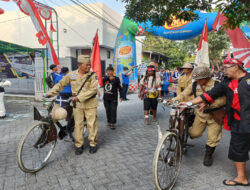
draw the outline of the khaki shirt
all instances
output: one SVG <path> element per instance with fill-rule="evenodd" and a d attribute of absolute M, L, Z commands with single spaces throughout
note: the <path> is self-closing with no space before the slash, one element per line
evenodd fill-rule
<path fill-rule="evenodd" d="M 80 88 L 84 82 L 86 80 L 87 76 L 91 74 L 91 72 L 88 73 L 83 76 L 78 75 L 78 70 L 76 70 L 69 73 L 52 88 L 47 94 L 52 96 L 56 96 L 59 92 L 63 90 L 64 87 L 70 84 L 71 85 L 72 95 L 76 97 L 76 94 L 80 102 L 76 102 L 76 106 L 81 108 L 86 109 L 94 108 L 98 106 L 98 103 L 97 98 L 90 98 L 97 93 L 98 83 L 98 77 L 96 73 L 93 74 L 88 80 L 85 84 L 81 91 L 78 95 L 77 94 Z"/>
<path fill-rule="evenodd" d="M 193 95 L 193 90 L 192 88 L 193 84 L 190 84 L 182 93 L 173 99 L 173 101 L 184 101 L 184 98 L 188 96 Z M 206 109 L 218 108 L 223 106 L 226 105 L 226 97 L 224 96 L 215 100 L 215 102 L 209 105 Z M 211 90 L 214 87 L 215 81 L 216 80 L 210 79 L 206 85 L 204 86 L 203 87 L 205 91 L 207 91 Z M 201 86 L 198 84 L 197 83 L 196 92 L 197 97 L 203 94 L 203 92 Z M 196 114 L 203 118 L 207 118 L 210 114 L 206 114 L 202 112 L 198 111 L 198 109 L 196 109 Z"/>
<path fill-rule="evenodd" d="M 181 76 L 178 80 L 177 95 L 177 96 L 181 94 L 191 83 L 192 85 L 192 79 L 191 74 L 188 78 L 186 75 Z M 185 96 L 183 99 L 183 101 L 189 101 L 193 99 L 194 98 L 193 95 L 188 95 L 190 96 Z"/>

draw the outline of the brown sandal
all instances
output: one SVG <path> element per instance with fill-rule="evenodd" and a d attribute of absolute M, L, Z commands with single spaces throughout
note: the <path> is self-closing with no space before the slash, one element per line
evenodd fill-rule
<path fill-rule="evenodd" d="M 110 127 L 113 131 L 115 129 L 115 125 L 114 124 L 110 124 Z"/>

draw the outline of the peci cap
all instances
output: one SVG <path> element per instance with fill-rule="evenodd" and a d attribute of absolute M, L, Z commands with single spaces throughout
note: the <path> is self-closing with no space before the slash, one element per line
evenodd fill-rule
<path fill-rule="evenodd" d="M 89 55 L 79 55 L 77 60 L 78 64 L 83 63 L 90 63 L 91 62 L 90 57 Z"/>
<path fill-rule="evenodd" d="M 180 68 L 185 69 L 193 69 L 193 65 L 190 63 L 186 63 Z"/>

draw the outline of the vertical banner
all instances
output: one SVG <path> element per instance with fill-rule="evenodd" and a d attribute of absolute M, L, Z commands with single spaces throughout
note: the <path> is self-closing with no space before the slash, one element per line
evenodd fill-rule
<path fill-rule="evenodd" d="M 137 24 L 125 18 L 124 18 L 121 24 L 120 29 L 117 36 L 114 53 L 113 64 L 115 71 L 116 76 L 121 77 L 122 72 L 124 67 L 128 67 L 128 69 L 131 69 L 132 67 L 137 65 L 136 62 L 136 51 L 135 34 L 139 31 L 138 28 Z M 138 81 L 137 69 L 135 68 L 134 72 L 130 77 L 130 90 L 135 90 L 137 87 L 137 79 Z"/>

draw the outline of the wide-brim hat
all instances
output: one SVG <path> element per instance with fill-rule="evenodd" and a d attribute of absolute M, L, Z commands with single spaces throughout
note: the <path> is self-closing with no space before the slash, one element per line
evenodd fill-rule
<path fill-rule="evenodd" d="M 63 120 L 67 117 L 67 112 L 64 108 L 60 107 L 57 103 L 53 108 L 51 114 L 51 116 L 54 121 Z"/>
<path fill-rule="evenodd" d="M 155 63 L 154 62 L 150 62 L 148 66 L 155 66 Z"/>
<path fill-rule="evenodd" d="M 190 63 L 186 63 L 180 68 L 185 69 L 193 69 L 193 65 Z"/>

